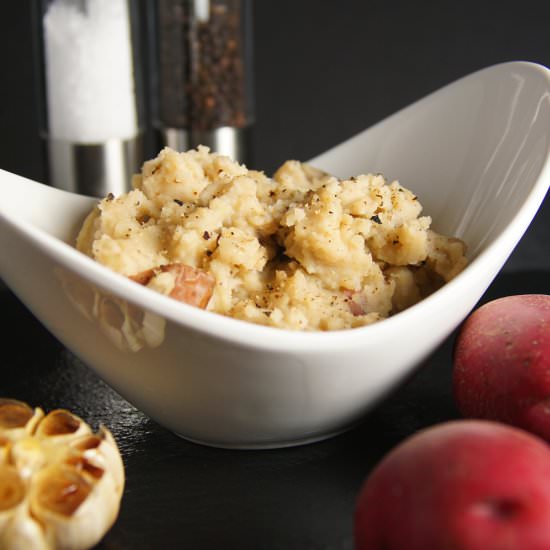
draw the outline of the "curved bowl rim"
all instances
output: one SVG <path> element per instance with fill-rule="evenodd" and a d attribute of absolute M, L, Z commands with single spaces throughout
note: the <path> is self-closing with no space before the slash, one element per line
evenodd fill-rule
<path fill-rule="evenodd" d="M 480 272 L 488 287 L 497 271 L 491 267 L 498 263 L 500 269 L 521 238 L 542 202 L 550 183 L 550 156 L 547 154 L 540 172 L 523 204 L 515 214 L 508 225 L 457 277 L 429 296 L 413 306 L 393 316 L 363 327 L 333 331 L 294 331 L 251 323 L 203 310 L 181 303 L 136 284 L 125 277 L 113 272 L 84 255 L 68 244 L 29 223 L 19 221 L 8 214 L 0 212 L 0 217 L 26 238 L 52 257 L 56 262 L 73 271 L 89 282 L 121 298 L 164 317 L 182 327 L 243 346 L 257 349 L 295 351 L 334 351 L 342 348 L 351 349 L 365 346 L 378 340 L 382 331 L 399 331 L 403 325 L 415 322 L 449 301 L 453 295 L 459 296 L 469 288 L 474 279 L 479 281 Z M 406 110 L 426 101 L 447 88 L 467 79 L 474 78 L 485 72 L 510 68 L 515 65 L 529 66 L 546 77 L 550 86 L 550 70 L 539 64 L 521 61 L 498 64 L 478 71 L 449 84 L 361 132 L 366 133 Z M 47 192 L 58 193 L 68 193 L 49 187 Z"/>

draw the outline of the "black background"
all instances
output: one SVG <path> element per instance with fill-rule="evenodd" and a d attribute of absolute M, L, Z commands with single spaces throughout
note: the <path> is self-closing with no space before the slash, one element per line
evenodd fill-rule
<path fill-rule="evenodd" d="M 126 466 L 127 486 L 119 519 L 100 547 L 105 548 L 186 548 L 345 549 L 353 548 L 352 521 L 354 501 L 362 480 L 389 449 L 418 429 L 458 416 L 451 397 L 452 337 L 407 382 L 367 416 L 361 426 L 329 441 L 294 449 L 254 452 L 216 450 L 189 443 L 167 432 L 119 397 L 49 334 L 7 289 L 0 289 L 0 312 L 3 355 L 1 393 L 49 408 L 69 407 L 92 423 L 106 422 L 118 439 Z M 550 5 L 546 2 L 401 1 L 255 0 L 254 11 L 256 122 L 251 132 L 252 159 L 250 165 L 270 172 L 286 158 L 308 159 L 436 89 L 475 70 L 503 61 L 526 60 L 550 65 Z M 29 1 L 0 3 L 0 168 L 40 180 L 45 176 L 37 119 Z M 521 242 L 483 299 L 518 293 L 550 293 L 550 206 L 548 198 Z"/>

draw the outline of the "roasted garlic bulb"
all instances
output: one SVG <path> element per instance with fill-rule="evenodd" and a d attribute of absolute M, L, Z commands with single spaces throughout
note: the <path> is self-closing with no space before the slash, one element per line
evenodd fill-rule
<path fill-rule="evenodd" d="M 21 401 L 0 398 L 0 549 L 34 550 L 59 549 L 87 549 L 98 543 L 117 518 L 124 485 L 124 467 L 115 441 L 110 432 L 102 426 L 96 434 L 82 419 L 65 410 L 55 410 L 46 415 L 40 408 L 33 409 Z"/>

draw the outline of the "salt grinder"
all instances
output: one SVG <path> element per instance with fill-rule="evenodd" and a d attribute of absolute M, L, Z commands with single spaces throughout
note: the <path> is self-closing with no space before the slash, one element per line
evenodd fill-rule
<path fill-rule="evenodd" d="M 40 37 L 37 56 L 41 70 L 41 128 L 47 155 L 49 183 L 59 188 L 92 196 L 104 196 L 109 193 L 117 195 L 129 190 L 132 174 L 138 171 L 143 161 L 143 98 L 140 69 L 138 8 L 135 0 L 42 0 L 35 4 L 35 18 Z"/>
<path fill-rule="evenodd" d="M 185 150 L 201 144 L 209 146 L 213 151 L 227 155 L 238 161 L 245 161 L 247 157 L 245 131 L 253 120 L 251 59 L 252 49 L 251 1 L 247 0 L 157 0 L 156 27 L 157 88 L 156 93 L 156 123 L 165 144 L 177 150 Z"/>

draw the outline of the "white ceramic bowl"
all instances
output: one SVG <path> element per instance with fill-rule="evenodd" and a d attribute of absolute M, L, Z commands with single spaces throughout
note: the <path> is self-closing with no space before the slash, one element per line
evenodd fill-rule
<path fill-rule="evenodd" d="M 462 237 L 469 245 L 470 266 L 449 284 L 419 304 L 387 320 L 358 329 L 328 333 L 298 333 L 254 325 L 193 308 L 153 292 L 103 268 L 71 247 L 79 225 L 95 200 L 59 191 L 5 172 L 0 172 L 0 276 L 54 335 L 134 405 L 171 430 L 187 438 L 218 446 L 253 448 L 293 445 L 326 437 L 347 428 L 395 386 L 451 332 L 470 311 L 504 263 L 535 214 L 548 188 L 550 127 L 550 71 L 538 65 L 518 62 L 496 66 L 476 73 L 438 91 L 313 160 L 314 164 L 342 177 L 372 171 L 397 179 L 418 194 L 438 231 Z"/>

